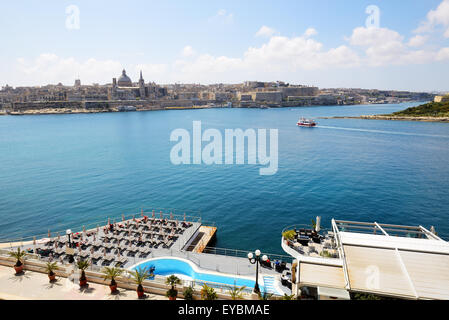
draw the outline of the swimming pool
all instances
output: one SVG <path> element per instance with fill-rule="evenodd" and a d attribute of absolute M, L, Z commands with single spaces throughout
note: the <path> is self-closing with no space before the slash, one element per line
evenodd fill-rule
<path fill-rule="evenodd" d="M 168 276 L 175 274 L 189 277 L 193 280 L 198 281 L 210 282 L 227 286 L 232 286 L 236 285 L 238 287 L 246 286 L 246 288 L 251 290 L 255 285 L 255 281 L 241 277 L 236 277 L 221 275 L 216 273 L 206 272 L 201 270 L 191 262 L 187 260 L 175 258 L 156 258 L 143 262 L 132 267 L 129 269 L 134 270 L 144 268 L 155 268 L 154 273 L 155 275 Z M 260 291 L 264 292 L 264 284 L 259 282 Z"/>

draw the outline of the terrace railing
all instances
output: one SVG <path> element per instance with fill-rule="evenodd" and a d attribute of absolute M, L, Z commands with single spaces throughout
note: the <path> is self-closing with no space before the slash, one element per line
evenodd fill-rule
<path fill-rule="evenodd" d="M 247 250 L 231 249 L 225 248 L 209 247 L 205 247 L 202 253 L 204 254 L 219 255 L 233 257 L 243 258 L 248 259 L 247 256 L 249 252 L 254 252 L 254 250 Z M 292 260 L 292 257 L 287 255 L 277 254 L 267 253 L 263 252 L 263 254 L 268 256 L 268 257 L 271 261 L 278 260 L 285 261 L 285 260 L 289 261 Z"/>
<path fill-rule="evenodd" d="M 183 211 L 182 215 L 179 209 L 141 209 L 141 211 L 133 214 L 110 215 L 104 216 L 102 220 L 98 220 L 87 224 L 74 226 L 67 224 L 63 226 L 59 225 L 56 230 L 50 227 L 50 233 L 52 238 L 58 235 L 64 236 L 67 229 L 71 229 L 73 233 L 81 233 L 85 227 L 86 231 L 96 229 L 97 227 L 101 227 L 107 224 L 108 220 L 112 223 L 116 222 L 120 223 L 123 219 L 128 220 L 135 218 L 140 218 L 145 215 L 151 218 L 152 214 L 152 210 L 155 210 L 155 218 L 160 218 L 162 210 L 162 219 L 170 219 L 171 216 L 174 220 L 178 219 L 180 222 L 184 220 L 184 212 L 186 213 L 186 221 L 194 223 L 204 223 L 200 215 L 192 215 L 193 212 Z M 44 238 L 48 238 L 48 232 L 44 233 L 29 235 L 25 235 L 14 238 L 0 238 L 0 243 L 17 243 L 33 241 L 36 237 L 37 240 Z M 210 226 L 215 226 L 215 222 L 207 222 Z M 170 211 L 172 210 L 178 210 L 176 211 Z"/>
<path fill-rule="evenodd" d="M 233 286 L 209 281 L 187 280 L 182 280 L 182 285 L 178 287 L 181 293 L 182 291 L 181 287 L 192 287 L 196 292 L 198 294 L 204 284 L 213 288 L 219 294 L 226 297 Z M 46 260 L 41 258 L 37 255 L 29 254 L 24 258 L 25 266 L 34 266 L 30 269 L 36 272 L 40 272 L 45 273 L 45 266 Z M 156 276 L 152 279 L 148 279 L 143 282 L 143 287 L 150 290 L 155 288 L 159 290 L 162 288 L 168 289 L 165 276 Z M 102 267 L 91 265 L 87 271 L 89 272 L 88 277 L 89 281 L 100 283 L 104 283 Z M 79 279 L 79 272 L 75 266 L 75 264 L 67 264 L 60 265 L 64 274 L 63 277 L 69 277 L 72 281 L 77 282 Z M 127 288 L 132 287 L 137 287 L 129 271 L 125 270 L 124 275 L 119 277 L 116 279 L 119 284 L 125 284 Z M 12 264 L 13 262 L 9 256 L 8 250 L 0 249 L 0 260 L 10 260 Z M 244 288 L 242 293 L 245 299 L 251 299 L 251 296 L 253 288 Z"/>

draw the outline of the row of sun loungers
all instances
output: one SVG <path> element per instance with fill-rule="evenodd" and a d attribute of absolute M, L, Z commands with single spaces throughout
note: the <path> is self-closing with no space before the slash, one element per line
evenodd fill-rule
<path fill-rule="evenodd" d="M 82 259 L 90 259 L 96 266 L 125 265 L 130 257 L 146 258 L 151 252 L 152 248 L 156 249 L 160 247 L 169 248 L 174 244 L 176 240 L 186 229 L 190 228 L 193 224 L 189 222 L 182 222 L 160 219 L 149 219 L 145 222 L 130 221 L 117 223 L 113 226 L 112 230 L 108 230 L 110 226 L 105 227 L 100 231 L 97 227 L 97 231 L 92 230 L 83 234 L 75 234 L 72 238 L 71 245 L 76 245 L 73 256 Z M 70 243 L 67 236 L 59 236 L 50 240 L 40 248 L 36 248 L 36 253 L 50 260 L 58 260 L 62 262 L 70 258 L 66 253 L 66 249 Z"/>

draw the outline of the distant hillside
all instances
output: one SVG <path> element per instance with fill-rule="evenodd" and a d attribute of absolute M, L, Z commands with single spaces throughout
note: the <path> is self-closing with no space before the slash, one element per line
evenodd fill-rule
<path fill-rule="evenodd" d="M 388 115 L 389 116 L 394 116 L 417 117 L 449 117 L 449 102 L 443 102 L 437 103 L 433 102 L 429 103 L 415 107 L 409 108 L 405 110 Z"/>

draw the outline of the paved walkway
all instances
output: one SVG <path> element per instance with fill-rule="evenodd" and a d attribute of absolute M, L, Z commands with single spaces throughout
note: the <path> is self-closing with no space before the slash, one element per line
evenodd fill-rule
<path fill-rule="evenodd" d="M 137 300 L 137 293 L 132 290 L 119 289 L 119 294 L 111 295 L 109 287 L 101 284 L 90 283 L 88 289 L 84 290 L 80 290 L 79 285 L 70 281 L 66 278 L 58 278 L 55 283 L 50 285 L 48 275 L 27 270 L 24 274 L 16 276 L 14 269 L 10 267 L 0 266 L 0 300 L 93 300 Z M 167 300 L 167 297 L 151 294 L 147 294 L 147 300 Z"/>

